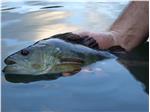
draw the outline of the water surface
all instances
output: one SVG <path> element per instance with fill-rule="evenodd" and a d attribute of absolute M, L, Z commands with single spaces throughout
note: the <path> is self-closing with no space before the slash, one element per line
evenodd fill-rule
<path fill-rule="evenodd" d="M 2 73 L 2 111 L 5 112 L 85 112 L 124 112 L 122 111 L 130 112 L 143 112 L 148 111 L 148 95 L 145 91 L 145 87 L 144 83 L 134 76 L 133 72 L 129 71 L 129 69 L 114 59 L 104 61 L 95 63 L 82 70 L 78 73 L 72 76 L 68 77 L 54 77 L 52 78 L 43 76 L 39 77 L 25 77 L 21 80 L 11 77 L 6 77 Z M 33 43 L 38 40 L 45 38 L 58 33 L 87 30 L 94 31 L 94 32 L 103 31 L 107 30 L 120 13 L 127 3 L 69 3 L 65 3 L 42 1 L 23 1 L 17 2 L 13 1 L 3 2 L 1 11 L 2 13 L 2 60 L 12 53 Z M 5 66 L 2 61 L 2 68 Z M 138 71 L 142 75 L 143 72 Z"/>

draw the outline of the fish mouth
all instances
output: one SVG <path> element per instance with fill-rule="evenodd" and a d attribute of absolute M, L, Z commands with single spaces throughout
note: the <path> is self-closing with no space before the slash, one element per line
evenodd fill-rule
<path fill-rule="evenodd" d="M 4 73 L 6 73 L 7 66 L 3 68 L 2 71 Z"/>
<path fill-rule="evenodd" d="M 16 64 L 16 63 L 13 59 L 7 58 L 4 60 L 5 64 L 9 65 Z"/>
<path fill-rule="evenodd" d="M 13 60 L 15 59 L 7 58 L 4 60 L 4 62 L 6 65 L 2 70 L 3 73 L 7 73 L 5 72 L 10 71 L 11 66 L 13 66 L 17 63 Z"/>

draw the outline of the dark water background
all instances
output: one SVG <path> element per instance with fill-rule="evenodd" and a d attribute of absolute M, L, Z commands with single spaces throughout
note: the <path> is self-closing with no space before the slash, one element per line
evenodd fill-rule
<path fill-rule="evenodd" d="M 128 63 L 130 62 L 125 60 L 126 64 L 122 64 L 114 59 L 98 62 L 88 66 L 88 68 L 81 70 L 81 72 L 69 77 L 60 77 L 53 81 L 56 77 L 52 77 L 43 76 L 37 77 L 33 76 L 27 77 L 9 77 L 2 75 L 2 112 L 148 112 L 148 93 L 145 92 L 145 90 L 148 79 L 138 78 L 148 75 L 148 72 L 145 72 L 145 66 L 147 69 L 148 66 L 145 61 L 138 61 L 136 60 L 132 63 Z M 70 3 L 66 2 L 59 2 L 37 1 L 27 1 L 23 0 L 19 2 L 17 1 L 6 1 L 2 3 L 1 14 L 2 12 L 2 67 L 5 66 L 3 62 L 4 58 L 17 50 L 19 50 L 33 43 L 38 40 L 48 37 L 55 34 L 64 32 L 77 31 L 88 30 L 97 32 L 100 31 L 105 31 L 112 23 L 117 17 L 127 3 L 115 3 L 117 2 L 109 3 L 80 3 L 74 2 Z M 129 69 L 130 66 L 135 67 L 134 71 L 138 70 L 138 75 L 134 72 Z M 140 65 L 140 68 L 137 69 L 134 65 Z M 134 60 L 136 58 L 131 58 L 130 61 Z M 128 64 L 128 69 L 124 66 Z"/>

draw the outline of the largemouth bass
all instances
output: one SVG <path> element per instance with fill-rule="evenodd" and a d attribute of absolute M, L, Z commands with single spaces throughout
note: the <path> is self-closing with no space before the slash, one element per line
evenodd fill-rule
<path fill-rule="evenodd" d="M 79 44 L 75 44 L 67 42 L 64 40 L 57 38 L 47 38 L 49 39 L 44 39 L 39 41 L 34 44 L 15 53 L 7 57 L 4 61 L 7 66 L 3 69 L 3 72 L 6 74 L 28 75 L 36 75 L 60 73 L 70 73 L 78 71 L 84 66 L 86 66 L 93 63 L 97 61 L 111 58 L 115 57 L 115 56 L 105 51 L 98 51 Z"/>

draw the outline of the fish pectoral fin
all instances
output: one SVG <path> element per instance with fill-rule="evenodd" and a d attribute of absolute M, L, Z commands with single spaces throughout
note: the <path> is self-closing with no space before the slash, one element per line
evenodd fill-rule
<path fill-rule="evenodd" d="M 80 58 L 62 58 L 61 61 L 63 63 L 75 63 L 84 64 L 84 60 Z"/>
<path fill-rule="evenodd" d="M 81 63 L 73 62 L 64 62 L 60 64 L 58 64 L 56 65 L 51 68 L 50 71 L 52 73 L 73 73 L 81 70 Z"/>
<path fill-rule="evenodd" d="M 62 76 L 67 77 L 67 76 L 71 76 L 79 72 L 80 71 L 72 71 L 74 72 L 70 72 L 66 73 L 67 72 L 63 73 L 62 72 Z"/>

